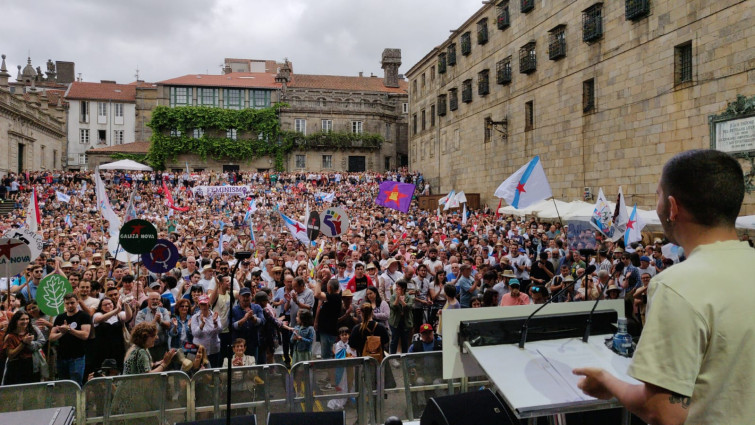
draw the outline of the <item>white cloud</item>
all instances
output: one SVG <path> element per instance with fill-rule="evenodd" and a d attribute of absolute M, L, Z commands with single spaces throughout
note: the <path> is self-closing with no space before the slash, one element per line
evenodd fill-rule
<path fill-rule="evenodd" d="M 132 0 L 121 2 L 94 0 L 37 0 L 33 2 L 11 2 L 4 6 L 2 53 L 6 54 L 10 74 L 15 78 L 17 64 L 24 66 L 29 51 L 34 65 L 44 67 L 46 59 L 74 61 L 84 80 L 114 79 L 120 82 L 132 82 L 138 64 L 141 79 L 157 81 L 192 73 L 218 73 L 224 57 L 284 60 L 284 56 L 292 60 L 296 73 L 354 75 L 361 71 L 381 75 L 380 56 L 384 48 L 402 48 L 402 74 L 448 36 L 450 29 L 456 28 L 481 7 L 480 3 L 467 0 L 437 0 L 433 2 L 414 0 Z"/>

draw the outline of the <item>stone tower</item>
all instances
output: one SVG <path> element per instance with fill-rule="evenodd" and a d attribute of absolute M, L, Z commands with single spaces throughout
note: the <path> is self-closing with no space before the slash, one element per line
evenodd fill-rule
<path fill-rule="evenodd" d="M 401 49 L 393 49 L 385 48 L 382 54 L 381 66 L 384 71 L 384 87 L 399 87 L 398 70 L 401 64 Z"/>

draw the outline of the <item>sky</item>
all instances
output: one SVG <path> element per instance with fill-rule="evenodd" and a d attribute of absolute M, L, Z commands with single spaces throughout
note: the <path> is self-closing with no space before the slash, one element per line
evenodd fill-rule
<path fill-rule="evenodd" d="M 384 48 L 401 48 L 403 61 L 398 73 L 404 73 L 444 40 L 482 6 L 482 1 L 465 0 L 80 0 L 4 1 L 0 52 L 7 55 L 6 64 L 14 81 L 17 74 L 17 65 L 25 66 L 29 53 L 34 67 L 40 66 L 44 72 L 47 59 L 75 62 L 75 72 L 81 74 L 83 81 L 115 80 L 119 83 L 133 82 L 138 67 L 140 80 L 154 82 L 189 74 L 220 74 L 223 58 L 267 59 L 282 62 L 285 57 L 292 62 L 295 73 L 357 76 L 359 72 L 381 76 L 380 58 Z"/>

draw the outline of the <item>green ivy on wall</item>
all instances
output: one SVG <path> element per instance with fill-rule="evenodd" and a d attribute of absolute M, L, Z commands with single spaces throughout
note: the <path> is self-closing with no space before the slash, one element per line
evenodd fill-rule
<path fill-rule="evenodd" d="M 153 111 L 151 120 L 148 125 L 153 131 L 148 155 L 142 157 L 140 163 L 145 161 L 155 168 L 162 169 L 167 160 L 175 159 L 179 154 L 192 153 L 205 160 L 209 157 L 216 160 L 229 159 L 240 161 L 248 161 L 265 156 L 274 158 L 276 171 L 285 171 L 286 155 L 295 149 L 306 150 L 325 150 L 358 149 L 379 150 L 384 140 L 382 136 L 376 134 L 334 133 L 317 133 L 309 135 L 288 131 L 281 131 L 278 116 L 278 108 L 287 107 L 285 103 L 270 108 L 234 110 L 206 107 L 174 107 L 158 106 Z M 238 134 L 251 133 L 252 137 L 235 140 L 216 136 L 223 133 L 226 129 L 236 129 Z M 204 133 L 199 139 L 192 137 L 194 129 L 202 129 Z M 170 133 L 175 131 L 180 132 L 179 137 Z"/>
<path fill-rule="evenodd" d="M 140 154 L 118 153 L 110 154 L 110 158 L 116 161 L 121 160 L 127 159 L 128 160 L 132 160 L 141 163 L 147 163 L 147 154 Z"/>

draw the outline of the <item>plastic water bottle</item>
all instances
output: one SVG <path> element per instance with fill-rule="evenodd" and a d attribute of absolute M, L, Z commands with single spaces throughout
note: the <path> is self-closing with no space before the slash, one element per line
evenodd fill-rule
<path fill-rule="evenodd" d="M 623 317 L 618 318 L 618 332 L 614 335 L 613 340 L 613 350 L 619 354 L 628 358 L 631 354 L 632 348 L 632 339 L 631 335 L 627 331 L 627 319 Z"/>

